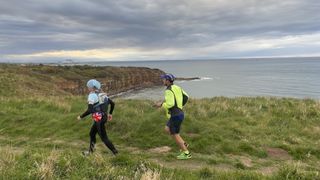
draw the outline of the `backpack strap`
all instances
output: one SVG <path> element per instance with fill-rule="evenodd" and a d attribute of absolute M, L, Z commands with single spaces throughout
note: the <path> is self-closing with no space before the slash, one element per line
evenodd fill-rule
<path fill-rule="evenodd" d="M 94 104 L 93 108 L 94 106 L 94 108 L 99 110 L 100 111 L 102 110 L 102 106 L 104 105 L 108 105 L 109 103 L 109 98 L 106 93 L 103 93 L 104 98 L 107 98 L 102 100 L 104 101 L 102 103 L 100 100 L 101 97 L 100 96 L 102 92 L 98 93 L 100 92 L 96 92 L 96 94 L 98 98 L 98 102 Z"/>

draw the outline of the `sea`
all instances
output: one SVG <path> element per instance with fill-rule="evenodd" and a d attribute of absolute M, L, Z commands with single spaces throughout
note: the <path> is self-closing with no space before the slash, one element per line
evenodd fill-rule
<path fill-rule="evenodd" d="M 147 61 L 124 61 L 112 62 L 108 61 L 102 62 L 86 62 L 89 64 L 99 66 L 113 66 L 136 67 L 146 67 L 160 69 L 167 73 L 170 73 L 177 77 L 198 77 L 201 79 L 189 81 L 177 81 L 174 83 L 180 86 L 193 98 L 208 98 L 220 96 L 231 97 L 255 97 L 259 96 L 270 97 L 286 97 L 303 99 L 305 98 L 320 99 L 320 57 L 304 58 L 299 58 L 261 58 L 239 59 L 202 60 L 169 60 Z M 158 99 L 162 98 L 165 87 L 154 87 L 122 94 L 124 98 L 153 99 Z"/>

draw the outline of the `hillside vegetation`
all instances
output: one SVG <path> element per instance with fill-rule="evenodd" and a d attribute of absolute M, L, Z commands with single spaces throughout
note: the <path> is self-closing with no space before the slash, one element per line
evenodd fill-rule
<path fill-rule="evenodd" d="M 93 155 L 85 157 L 80 153 L 88 148 L 91 121 L 89 117 L 82 121 L 77 121 L 76 117 L 86 109 L 86 95 L 73 95 L 58 88 L 51 88 L 37 85 L 38 75 L 24 77 L 19 74 L 9 74 L 8 69 L 1 69 L 0 114 L 0 179 L 320 179 L 320 147 L 319 143 L 320 131 L 320 102 L 316 100 L 305 99 L 277 98 L 260 97 L 252 98 L 243 97 L 235 98 L 218 97 L 203 99 L 191 99 L 185 108 L 186 118 L 182 126 L 182 135 L 190 145 L 190 150 L 194 158 L 186 161 L 176 160 L 175 158 L 179 151 L 173 141 L 163 130 L 166 120 L 163 111 L 153 108 L 153 102 L 148 100 L 125 100 L 120 98 L 114 99 L 116 106 L 113 121 L 107 123 L 106 128 L 109 136 L 120 152 L 115 158 L 103 145 L 98 137 L 97 150 Z M 36 88 L 29 91 L 27 96 L 24 92 L 29 85 Z M 45 95 L 47 91 L 54 95 Z"/>
<path fill-rule="evenodd" d="M 103 90 L 107 91 L 110 94 L 115 94 L 129 90 L 138 89 L 160 85 L 162 84 L 159 78 L 164 72 L 158 69 L 153 69 L 141 67 L 121 67 L 99 66 L 95 67 L 91 66 L 59 66 L 37 65 L 26 65 L 4 64 L 0 64 L 0 90 L 1 94 L 7 93 L 14 94 L 26 94 L 57 95 L 59 96 L 67 94 L 78 95 L 82 95 L 86 94 L 86 88 L 84 85 L 88 80 L 94 78 L 100 81 L 103 85 Z"/>

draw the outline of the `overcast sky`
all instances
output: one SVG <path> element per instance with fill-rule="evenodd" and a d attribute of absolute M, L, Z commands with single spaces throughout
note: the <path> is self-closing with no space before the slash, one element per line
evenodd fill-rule
<path fill-rule="evenodd" d="M 157 0 L 132 0 L 128 1 L 120 0 L 95 0 L 0 0 L 0 62 L 27 61 L 45 61 L 72 59 L 76 61 L 93 60 L 151 60 L 174 59 L 209 59 L 255 57 L 320 56 L 320 0 Z"/>

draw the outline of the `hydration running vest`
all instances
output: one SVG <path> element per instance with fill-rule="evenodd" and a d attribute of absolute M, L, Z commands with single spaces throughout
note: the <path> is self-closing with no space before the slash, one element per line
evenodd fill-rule
<path fill-rule="evenodd" d="M 170 108 L 169 109 L 169 113 L 173 116 L 177 115 L 181 113 L 183 113 L 182 108 L 187 102 L 188 101 L 188 97 L 183 91 L 181 87 L 174 85 L 172 85 L 168 87 L 167 90 L 169 90 L 173 93 L 174 97 L 174 106 Z M 172 88 L 175 88 L 175 91 L 181 92 L 182 98 L 179 97 L 179 100 L 182 100 L 181 105 L 180 104 L 180 101 L 178 106 L 177 102 L 177 99 L 176 94 Z M 182 106 L 180 107 L 179 107 L 179 105 Z"/>
<path fill-rule="evenodd" d="M 107 112 L 108 107 L 109 103 L 109 98 L 106 93 L 96 93 L 98 97 L 99 101 L 93 105 L 93 108 L 94 112 L 105 112 L 103 113 Z"/>

